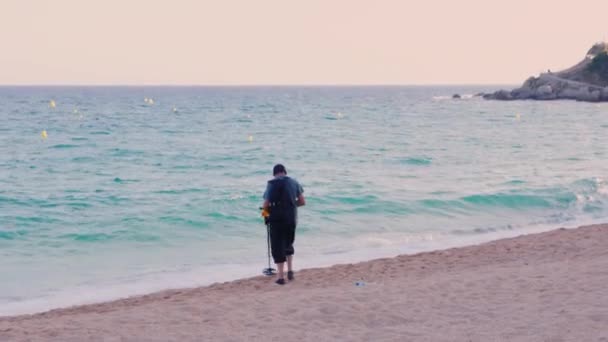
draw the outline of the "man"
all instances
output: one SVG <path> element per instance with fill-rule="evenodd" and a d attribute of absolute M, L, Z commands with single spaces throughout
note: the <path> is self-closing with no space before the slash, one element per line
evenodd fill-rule
<path fill-rule="evenodd" d="M 303 195 L 303 189 L 297 181 L 287 176 L 287 172 L 285 168 L 282 164 L 276 164 L 273 169 L 273 174 L 274 178 L 268 182 L 264 197 L 263 209 L 269 213 L 267 220 L 269 226 L 272 256 L 274 261 L 277 266 L 278 274 L 277 284 L 281 285 L 285 285 L 284 272 L 284 263 L 287 262 L 287 274 L 288 280 L 294 280 L 294 276 L 292 265 L 294 250 L 293 246 L 297 221 L 297 207 L 305 206 L 305 199 Z"/>

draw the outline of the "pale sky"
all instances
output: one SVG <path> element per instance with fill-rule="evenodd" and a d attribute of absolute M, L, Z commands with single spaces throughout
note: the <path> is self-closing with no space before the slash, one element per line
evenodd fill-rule
<path fill-rule="evenodd" d="M 0 84 L 201 84 L 218 85 L 241 84 L 519 84 L 529 76 L 548 69 L 559 70 L 580 61 L 592 44 L 608 38 L 608 0 L 499 0 L 215 0 L 0 0 Z"/>

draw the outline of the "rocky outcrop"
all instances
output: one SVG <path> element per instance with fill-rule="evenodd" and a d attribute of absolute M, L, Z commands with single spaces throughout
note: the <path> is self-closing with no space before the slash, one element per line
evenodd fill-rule
<path fill-rule="evenodd" d="M 527 99 L 540 100 L 547 100 L 568 99 L 591 102 L 608 101 L 608 43 L 597 43 L 587 53 L 585 59 L 574 66 L 565 70 L 555 73 L 549 72 L 540 74 L 538 77 L 531 77 L 526 80 L 520 88 L 509 90 L 501 90 L 488 94 L 483 94 L 483 98 L 495 100 L 523 100 Z"/>

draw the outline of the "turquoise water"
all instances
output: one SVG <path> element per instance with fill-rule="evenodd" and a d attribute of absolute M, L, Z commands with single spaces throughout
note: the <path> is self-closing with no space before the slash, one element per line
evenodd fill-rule
<path fill-rule="evenodd" d="M 266 262 L 265 228 L 257 210 L 274 162 L 282 162 L 304 187 L 308 205 L 301 209 L 296 244 L 297 267 L 320 266 L 466 244 L 560 227 L 605 221 L 608 214 L 608 146 L 608 105 L 571 102 L 494 102 L 473 98 L 450 100 L 451 93 L 471 94 L 495 87 L 0 87 L 0 313 L 13 314 L 110 299 L 168 288 L 201 285 L 259 274 Z"/>

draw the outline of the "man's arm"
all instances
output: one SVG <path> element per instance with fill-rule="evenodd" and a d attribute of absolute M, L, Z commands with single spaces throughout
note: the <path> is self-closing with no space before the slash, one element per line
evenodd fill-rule
<path fill-rule="evenodd" d="M 297 197 L 297 201 L 296 203 L 298 207 L 304 206 L 306 203 L 305 198 L 303 194 L 301 194 Z"/>
<path fill-rule="evenodd" d="M 264 209 L 269 209 L 270 207 L 270 201 L 269 201 L 271 190 L 272 192 L 271 186 L 272 188 L 272 183 L 269 181 L 267 184 L 263 197 L 264 201 L 262 207 Z"/>
<path fill-rule="evenodd" d="M 296 181 L 297 185 L 297 192 L 298 194 L 296 199 L 296 203 L 297 207 L 304 206 L 306 203 L 305 198 L 303 194 L 304 190 L 302 186 L 298 183 Z"/>

